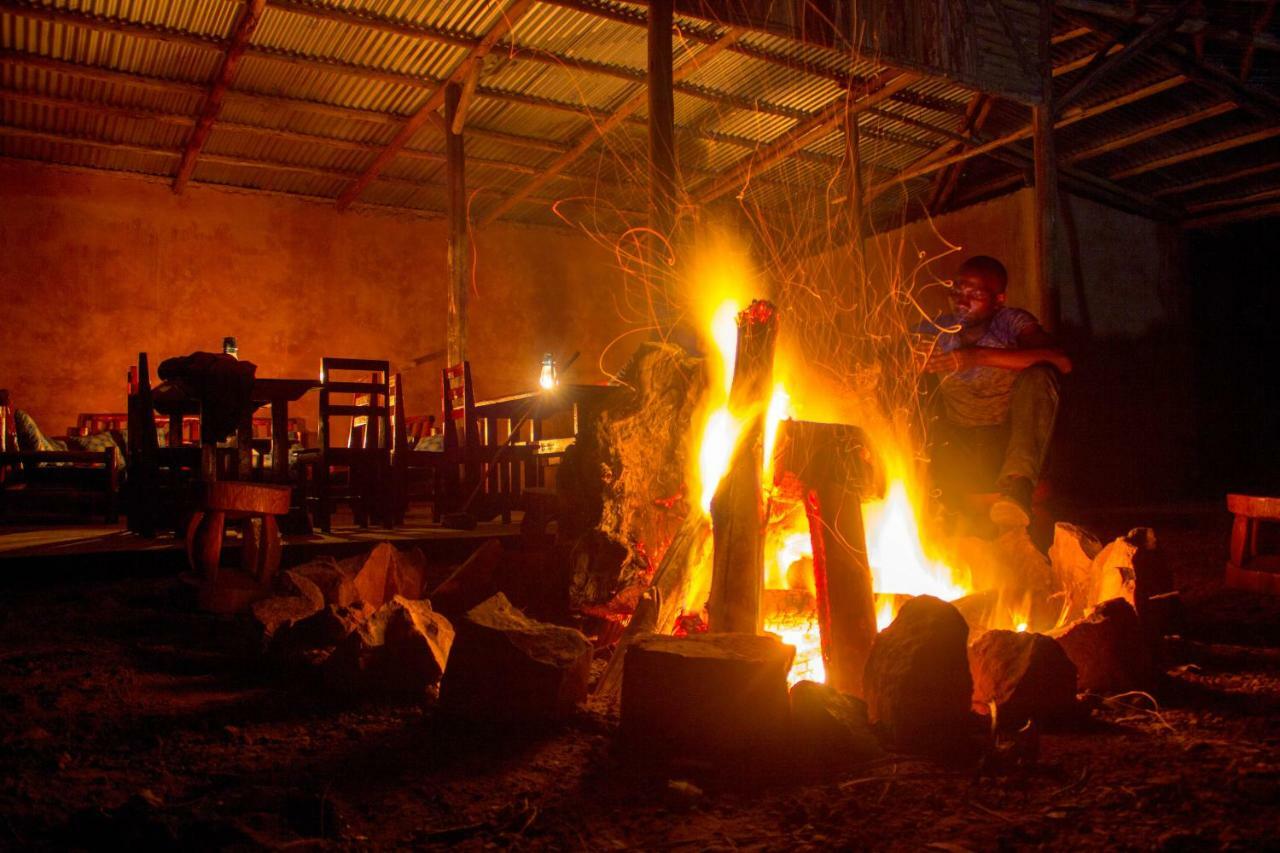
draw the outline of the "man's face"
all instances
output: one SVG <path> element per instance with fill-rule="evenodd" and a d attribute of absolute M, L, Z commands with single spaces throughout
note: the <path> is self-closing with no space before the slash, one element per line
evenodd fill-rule
<path fill-rule="evenodd" d="M 981 276 L 970 273 L 961 272 L 958 276 L 951 294 L 956 317 L 963 326 L 970 327 L 986 322 L 1004 302 L 1004 294 L 996 292 L 995 288 Z"/>

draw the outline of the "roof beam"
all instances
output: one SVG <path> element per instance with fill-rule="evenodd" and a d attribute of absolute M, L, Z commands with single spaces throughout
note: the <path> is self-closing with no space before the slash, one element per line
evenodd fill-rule
<path fill-rule="evenodd" d="M 485 57 L 499 39 L 503 38 L 534 5 L 534 0 L 512 0 L 485 34 L 456 65 L 446 80 L 438 84 L 417 111 L 405 121 L 398 132 L 365 170 L 339 197 L 336 204 L 340 211 L 348 207 L 422 127 L 443 103 L 448 85 L 466 80 L 473 67 Z"/>
<path fill-rule="evenodd" d="M 480 225 L 489 225 L 585 153 L 595 142 L 624 121 L 648 102 L 647 89 L 641 88 L 601 122 L 593 124 L 590 130 L 580 138 L 573 148 L 546 166 L 541 175 L 501 201 L 482 218 Z M 673 83 L 692 74 L 707 61 L 728 47 L 740 38 L 743 30 L 731 27 L 718 41 L 703 48 L 680 63 L 672 72 Z"/>
<path fill-rule="evenodd" d="M 1251 220 L 1280 214 L 1280 202 L 1267 204 L 1190 219 L 1183 223 L 1183 227 L 1187 229 L 1195 229 L 1209 227 L 1241 221 Z"/>
<path fill-rule="evenodd" d="M 972 97 L 960 128 L 961 135 L 967 139 L 971 139 L 980 132 L 993 104 L 993 98 L 981 92 L 977 92 Z M 932 214 L 938 215 L 953 195 L 958 182 L 961 169 L 959 165 L 954 165 L 942 170 L 938 173 L 928 208 Z M 964 143 L 959 141 L 951 150 Z"/>
<path fill-rule="evenodd" d="M 922 157 L 895 175 L 871 186 L 867 196 L 872 197 L 904 181 L 930 174 L 940 169 L 1030 138 L 1033 132 L 1032 127 L 1028 125 L 997 138 L 983 142 L 975 139 L 964 144 L 972 146 L 966 150 L 953 154 L 948 154 L 952 149 L 951 142 L 941 146 L 933 152 Z M 1186 82 L 1186 78 L 1179 74 L 1092 106 L 1076 106 L 1064 111 L 1054 123 L 1054 129 L 1060 129 L 1171 89 Z"/>
<path fill-rule="evenodd" d="M 262 16 L 265 0 L 247 0 L 241 10 L 233 28 L 226 51 L 206 97 L 200 114 L 185 146 L 172 187 L 175 193 L 181 194 L 194 171 L 197 159 L 212 130 L 213 125 L 219 114 L 227 91 L 235 75 L 235 71 Z"/>
<path fill-rule="evenodd" d="M 1154 191 L 1152 195 L 1156 197 L 1161 197 L 1180 194 L 1197 190 L 1267 173 L 1280 169 L 1280 159 L 1231 171 Z"/>
<path fill-rule="evenodd" d="M 1190 213 L 1200 213 L 1208 211 L 1256 204 L 1262 202 L 1280 198 L 1280 187 L 1274 187 L 1246 195 L 1211 200 L 1187 205 L 1186 210 Z"/>
<path fill-rule="evenodd" d="M 1101 50 L 1084 72 L 1057 101 L 1059 110 L 1069 105 L 1090 89 L 1101 79 L 1129 62 L 1140 52 L 1168 36 L 1187 14 L 1192 0 L 1185 0 L 1133 36 L 1120 38 L 1124 46 L 1117 52 L 1103 59 L 1105 55 Z"/>
<path fill-rule="evenodd" d="M 174 158 L 182 156 L 180 150 L 103 140 L 10 126 L 0 125 L 0 136 L 19 136 L 57 143 L 64 143 L 100 149 Z M 229 166 L 253 168 L 335 179 L 349 179 L 359 174 L 355 171 L 293 163 L 259 158 L 252 158 L 215 154 L 206 154 L 201 157 L 205 162 Z M 442 182 L 413 180 L 379 175 L 376 182 L 416 189 L 428 187 L 445 187 Z M 361 206 L 388 207 L 395 209 L 440 214 L 442 211 L 429 211 L 418 208 L 408 208 L 369 202 L 356 202 Z M 604 205 L 620 212 L 641 216 L 641 212 L 622 209 L 605 200 Z M 213 186 L 228 186 L 217 182 L 203 181 L 193 177 L 191 182 Z M 549 205 L 557 203 L 562 199 L 540 197 L 535 200 Z M 269 192 L 273 191 L 250 188 L 256 191 Z M 298 193 L 286 193 L 286 195 L 305 195 Z M 316 198 L 329 198 L 320 196 L 308 196 Z"/>
<path fill-rule="evenodd" d="M 810 141 L 831 131 L 849 115 L 854 115 L 871 107 L 918 79 L 918 74 L 893 70 L 883 73 L 874 85 L 864 87 L 856 94 L 852 92 L 835 100 L 813 117 L 799 124 L 779 139 L 737 163 L 722 174 L 705 182 L 691 190 L 702 204 L 710 202 L 735 188 L 756 171 L 763 171 L 801 149 Z"/>
<path fill-rule="evenodd" d="M 1236 110 L 1238 106 L 1231 102 L 1222 102 L 1209 107 L 1153 124 L 1128 133 L 1113 137 L 1081 150 L 1073 152 L 1061 161 L 1067 164 L 1071 164 L 1112 152 L 1202 121 Z"/>
<path fill-rule="evenodd" d="M 1163 168 L 1280 136 L 1280 126 L 1272 126 L 1175 153 L 1113 172 L 1108 176 L 1114 181 L 1143 174 L 1158 169 Z"/>

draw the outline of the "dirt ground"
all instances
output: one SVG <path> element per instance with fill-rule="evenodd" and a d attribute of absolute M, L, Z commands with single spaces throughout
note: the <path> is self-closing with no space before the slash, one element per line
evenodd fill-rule
<path fill-rule="evenodd" d="M 1280 599 L 1220 589 L 1229 517 L 1218 511 L 1101 514 L 1083 521 L 1101 536 L 1114 537 L 1141 520 L 1153 525 L 1172 558 L 1189 613 L 1186 636 L 1153 703 L 1141 695 L 1105 701 L 1085 729 L 1043 735 L 1036 763 L 1011 772 L 944 766 L 902 756 L 861 766 L 729 780 L 693 768 L 641 773 L 613 749 L 617 717 L 607 708 L 588 708 L 564 726 L 542 731 L 467 726 L 445 719 L 427 703 L 334 702 L 241 655 L 236 624 L 192 612 L 190 592 L 175 579 L 126 579 L 6 590 L 0 610 L 0 847 L 366 848 L 717 849 L 786 850 L 844 848 L 972 850 L 999 848 L 1252 849 L 1280 845 Z"/>

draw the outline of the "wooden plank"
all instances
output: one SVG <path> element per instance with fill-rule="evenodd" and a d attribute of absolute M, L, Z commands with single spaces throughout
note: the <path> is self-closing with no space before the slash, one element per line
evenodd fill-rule
<path fill-rule="evenodd" d="M 1187 205 L 1186 210 L 1190 213 L 1202 213 L 1210 211 L 1258 204 L 1262 202 L 1280 198 L 1280 187 L 1275 187 L 1247 195 L 1218 199 Z"/>
<path fill-rule="evenodd" d="M 1264 128 L 1175 153 L 1113 172 L 1109 176 L 1113 181 L 1147 173 L 1154 170 L 1163 168 L 1280 136 L 1280 126 Z"/>
<path fill-rule="evenodd" d="M 484 62 L 484 57 L 480 57 L 474 64 L 462 90 L 460 99 L 455 112 L 453 121 L 448 125 L 448 129 L 455 135 L 462 135 L 465 124 L 466 115 L 474 98 L 480 76 L 483 72 Z"/>
<path fill-rule="evenodd" d="M 1060 14 L 1066 12 L 1079 12 L 1118 22 L 1150 25 L 1155 19 L 1151 14 L 1145 13 L 1134 16 L 1132 4 L 1111 2 L 1107 0 L 1055 0 L 1055 5 Z M 1233 29 L 1218 26 L 1206 18 L 1201 7 L 1200 11 L 1183 19 L 1175 30 L 1180 33 L 1206 37 L 1213 40 L 1242 47 L 1250 43 L 1249 35 Z M 1254 42 L 1258 48 L 1271 51 L 1280 51 L 1280 38 L 1264 33 Z"/>
<path fill-rule="evenodd" d="M 213 125 L 219 115 L 227 91 L 234 78 L 237 67 L 262 16 L 265 0 L 247 0 L 235 24 L 224 56 L 204 101 L 203 107 L 184 149 L 173 184 L 173 192 L 181 194 L 195 168 L 197 159 L 212 130 Z"/>
<path fill-rule="evenodd" d="M 446 169 L 448 187 L 446 217 L 448 224 L 447 268 L 449 284 L 446 335 L 447 365 L 458 365 L 467 362 L 469 255 L 466 209 L 465 154 L 463 136 L 453 131 L 456 115 L 462 97 L 461 88 L 456 82 L 446 86 L 444 102 L 445 106 L 446 148 L 448 158 Z"/>
<path fill-rule="evenodd" d="M 1266 4 L 1254 22 L 1247 46 L 1245 48 L 1242 58 L 1239 78 L 1242 83 L 1247 83 L 1252 71 L 1253 58 L 1256 52 L 1258 39 L 1267 29 L 1274 14 L 1276 6 L 1276 0 L 1266 0 Z"/>
<path fill-rule="evenodd" d="M 865 249 L 865 207 L 863 201 L 865 194 L 865 182 L 862 164 L 859 123 L 859 117 L 855 114 L 846 117 L 845 132 L 849 205 L 848 213 L 850 226 L 858 261 L 865 268 L 866 264 Z"/>
<path fill-rule="evenodd" d="M 978 91 L 971 98 L 960 126 L 961 142 L 973 139 L 980 131 L 991 110 L 993 99 Z M 941 212 L 949 202 L 957 186 L 962 169 L 959 165 L 953 165 L 941 171 L 935 180 L 934 191 L 927 208 L 935 215 Z M 951 150 L 955 150 L 958 146 L 953 146 Z"/>
<path fill-rule="evenodd" d="M 407 144 L 443 103 L 447 86 L 465 79 L 475 64 L 490 51 L 495 43 L 507 34 L 534 4 L 534 0 L 512 0 L 485 34 L 455 67 L 445 80 L 433 89 L 425 102 L 403 124 L 398 132 L 360 176 L 339 196 L 336 205 L 340 211 L 349 206 Z"/>
<path fill-rule="evenodd" d="M 631 96 L 602 121 L 593 125 L 570 150 L 543 168 L 542 174 L 499 202 L 479 221 L 482 226 L 488 225 L 522 201 L 586 152 L 596 141 L 618 126 L 648 102 L 647 92 L 643 90 Z M 740 38 L 742 30 L 730 29 L 715 43 L 702 49 L 684 61 L 672 72 L 673 83 L 690 75 L 706 62 Z"/>
<path fill-rule="evenodd" d="M 1136 144 L 1141 142 L 1237 109 L 1237 105 L 1231 102 L 1223 102 L 1210 107 L 1177 117 L 1102 141 L 1082 150 L 1071 153 L 1062 162 L 1073 164 Z"/>

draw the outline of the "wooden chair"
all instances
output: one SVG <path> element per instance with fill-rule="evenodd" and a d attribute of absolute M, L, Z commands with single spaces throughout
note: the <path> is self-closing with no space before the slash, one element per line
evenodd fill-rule
<path fill-rule="evenodd" d="M 426 437 L 423 433 L 433 416 L 409 416 L 406 410 L 404 381 L 398 372 L 391 378 L 389 396 L 391 440 L 391 456 L 395 487 L 396 522 L 402 524 L 409 505 L 414 500 L 431 501 L 437 521 L 442 504 L 457 505 L 457 476 L 450 478 L 449 458 L 443 450 L 415 449 L 417 443 Z"/>
<path fill-rule="evenodd" d="M 60 515 L 74 514 L 66 511 L 70 504 L 92 508 L 96 505 L 107 524 L 116 522 L 116 499 L 118 488 L 115 448 L 110 447 L 100 450 L 23 450 L 19 447 L 13 409 L 8 391 L 0 388 L 0 515 L 6 514 L 11 501 L 20 498 L 30 506 L 40 503 L 41 507 Z"/>
<path fill-rule="evenodd" d="M 389 361 L 324 357 L 322 361 L 319 403 L 318 447 L 300 456 L 311 472 L 308 503 L 312 506 L 316 525 L 325 532 L 330 532 L 334 504 L 345 502 L 351 504 L 357 525 L 367 527 L 371 518 L 380 519 L 390 527 L 395 523 L 394 496 L 391 480 L 391 457 L 389 429 Z M 346 447 L 333 446 L 334 418 L 351 418 Z M 362 373 L 364 378 L 357 380 L 335 378 L 335 373 Z M 335 402 L 336 397 L 350 402 Z"/>
<path fill-rule="evenodd" d="M 1234 517 L 1226 575 L 1226 586 L 1280 595 L 1280 497 L 1253 496 L 1238 494 L 1227 494 L 1227 507 Z"/>
<path fill-rule="evenodd" d="M 156 415 L 150 380 L 148 353 L 140 352 L 137 366 L 130 366 L 127 376 L 127 406 L 128 454 L 125 502 L 128 529 L 146 537 L 154 537 L 159 530 L 183 530 L 186 517 L 193 509 L 197 500 L 195 486 L 200 477 L 201 449 L 198 443 L 198 418 L 194 432 L 195 441 L 183 443 L 182 439 L 187 432 L 180 420 L 175 432 L 173 419 Z M 171 432 L 166 445 L 160 446 L 157 427 L 168 420 Z"/>
<path fill-rule="evenodd" d="M 518 508 L 528 471 L 534 470 L 534 446 L 513 441 L 514 435 L 499 436 L 496 421 L 481 419 L 477 413 L 469 361 L 442 370 L 444 447 L 445 465 L 451 472 L 445 476 L 453 477 L 452 471 L 457 471 L 460 488 L 442 500 L 442 510 L 465 508 L 477 518 L 486 519 L 501 516 L 504 524 L 510 523 L 512 510 Z"/>

